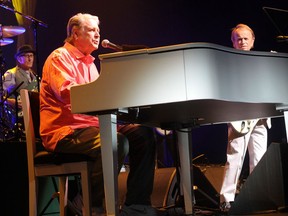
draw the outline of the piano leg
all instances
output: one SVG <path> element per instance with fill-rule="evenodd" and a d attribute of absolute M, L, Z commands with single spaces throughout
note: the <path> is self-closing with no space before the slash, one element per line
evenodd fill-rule
<path fill-rule="evenodd" d="M 284 113 L 285 126 L 286 132 L 286 139 L 288 143 L 288 110 L 285 110 Z"/>
<path fill-rule="evenodd" d="M 193 171 L 192 156 L 192 147 L 191 134 L 188 132 L 177 132 L 178 139 L 178 143 L 180 162 L 180 180 L 184 197 L 185 213 L 186 214 L 188 215 L 193 214 L 194 194 L 192 184 L 193 186 L 193 180 L 192 175 Z"/>
<path fill-rule="evenodd" d="M 107 216 L 116 216 L 119 214 L 118 205 L 118 178 L 117 169 L 118 165 L 117 154 L 117 116 L 113 114 L 108 114 L 104 115 L 99 115 L 100 132 L 101 138 L 101 150 L 102 154 L 103 172 L 104 182 L 105 196 L 105 200 Z"/>
<path fill-rule="evenodd" d="M 115 216 L 119 215 L 118 204 L 118 181 L 117 168 L 118 164 L 117 159 L 117 116 L 114 114 L 107 114 L 105 115 L 99 115 L 99 118 L 101 141 L 102 161 L 103 165 L 103 171 L 105 194 L 105 199 L 107 216 Z M 181 165 L 180 173 L 181 187 L 184 196 L 185 214 L 189 215 L 193 214 L 193 210 L 194 196 L 192 185 L 193 185 L 193 180 L 192 175 L 193 171 L 192 156 L 192 147 L 191 134 L 187 132 L 177 132 L 180 161 L 180 167 Z"/>

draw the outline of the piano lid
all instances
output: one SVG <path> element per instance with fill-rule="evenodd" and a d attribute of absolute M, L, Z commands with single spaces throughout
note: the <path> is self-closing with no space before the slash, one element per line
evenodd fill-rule
<path fill-rule="evenodd" d="M 195 42 L 191 43 L 188 43 L 171 45 L 158 47 L 142 49 L 127 51 L 116 52 L 101 54 L 98 56 L 100 60 L 101 61 L 108 58 L 121 57 L 144 54 L 152 54 L 164 52 L 171 52 L 179 50 L 194 49 L 208 48 L 211 49 L 220 50 L 225 52 L 229 52 L 237 54 L 237 53 L 243 55 L 251 55 L 270 56 L 271 52 L 256 51 L 252 51 L 248 52 L 247 51 L 237 50 L 233 48 L 211 43 L 203 42 Z M 275 55 L 280 57 L 282 56 L 286 58 L 288 54 L 284 53 L 276 53 Z"/>

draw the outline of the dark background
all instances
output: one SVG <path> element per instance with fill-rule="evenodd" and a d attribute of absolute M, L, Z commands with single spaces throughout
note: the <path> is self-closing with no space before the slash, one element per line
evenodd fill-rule
<path fill-rule="evenodd" d="M 288 52 L 288 42 L 277 42 L 276 37 L 281 34 L 276 29 L 281 28 L 283 35 L 288 35 L 288 12 L 277 11 L 271 15 L 276 23 L 275 27 L 265 12 L 262 7 L 270 7 L 279 9 L 288 10 L 288 0 L 244 0 L 240 1 L 226 0 L 217 1 L 213 0 L 127 0 L 123 1 L 111 0 L 40 0 L 37 4 L 35 18 L 47 24 L 48 28 L 40 26 L 36 28 L 37 35 L 38 63 L 38 73 L 41 77 L 41 70 L 45 60 L 51 51 L 62 45 L 66 35 L 66 25 L 70 17 L 79 12 L 89 13 L 100 16 L 101 39 L 106 38 L 116 44 L 140 44 L 153 47 L 192 42 L 208 42 L 231 47 L 230 34 L 231 30 L 238 22 L 247 24 L 255 31 L 256 39 L 254 50 Z M 24 215 L 27 211 L 27 172 L 24 143 L 2 143 L 1 148 L 1 165 L 4 171 L 5 178 L 1 178 L 4 191 L 6 201 L 4 212 L 7 210 L 5 215 Z M 220 125 L 202 126 L 194 129 L 192 133 L 193 147 L 193 157 L 203 155 L 207 163 L 216 164 L 223 164 L 225 160 L 227 135 L 225 123 Z M 285 141 L 286 137 L 283 118 L 272 119 L 272 127 L 269 131 L 269 139 L 268 143 Z M 17 37 L 14 37 L 15 42 L 6 46 L 1 47 L 2 54 L 5 60 L 5 68 L 7 69 L 15 66 L 14 54 L 17 48 Z M 3 26 L 10 25 L 17 25 L 14 13 L 0 7 L 0 22 Z M 92 54 L 96 57 L 96 64 L 101 72 L 97 55 L 113 51 L 101 48 Z M 163 160 L 170 156 L 161 155 L 161 163 L 167 163 Z M 8 185 L 19 185 L 12 190 Z M 287 92 L 279 92 L 279 94 L 287 94 Z M 31 25 L 30 30 L 35 26 Z"/>
<path fill-rule="evenodd" d="M 276 29 L 281 28 L 283 35 L 288 35 L 288 12 L 276 10 L 270 14 L 275 23 L 273 23 L 264 11 L 262 7 L 269 7 L 282 10 L 288 10 L 288 0 L 246 0 L 238 1 L 224 0 L 220 1 L 208 0 L 127 0 L 123 1 L 101 0 L 42 0 L 37 2 L 35 18 L 47 24 L 47 28 L 40 26 L 36 27 L 38 56 L 38 73 L 41 77 L 41 70 L 45 60 L 51 51 L 62 45 L 66 35 L 66 26 L 69 18 L 78 12 L 89 13 L 99 16 L 101 33 L 101 40 L 106 38 L 116 44 L 140 44 L 153 47 L 192 42 L 208 42 L 231 47 L 230 33 L 232 28 L 239 23 L 246 23 L 254 30 L 256 37 L 254 50 L 288 52 L 288 42 L 277 42 L 276 37 L 281 34 Z M 192 134 L 194 145 L 194 156 L 205 154 L 211 163 L 225 163 L 226 139 L 226 125 L 214 125 L 195 128 Z M 280 142 L 285 138 L 283 119 L 273 119 L 273 126 L 269 133 L 269 143 L 273 141 Z M 14 67 L 15 61 L 13 57 L 16 51 L 17 37 L 14 37 L 15 43 L 1 47 L 6 64 L 6 68 Z M 14 13 L 0 7 L 0 25 L 17 25 Z M 96 64 L 101 72 L 97 55 L 114 51 L 101 48 L 93 53 L 96 58 Z M 30 24 L 33 30 L 34 25 Z"/>
<path fill-rule="evenodd" d="M 276 37 L 280 34 L 263 10 L 263 7 L 269 7 L 284 10 L 288 10 L 288 2 L 284 0 L 242 0 L 241 2 L 225 0 L 220 1 L 208 0 L 129 0 L 122 1 L 110 0 L 42 0 L 37 2 L 35 18 L 47 24 L 48 28 L 38 26 L 36 30 L 37 34 L 37 38 L 40 74 L 42 66 L 46 58 L 52 50 L 62 45 L 66 35 L 66 25 L 70 17 L 79 12 L 86 12 L 99 16 L 100 20 L 101 38 L 103 39 L 107 38 L 112 42 L 118 44 L 141 44 L 153 47 L 183 43 L 194 42 L 209 42 L 231 47 L 230 34 L 230 29 L 239 23 L 248 24 L 254 31 L 256 35 L 255 50 L 264 51 L 274 50 L 280 52 L 287 52 L 288 44 L 276 42 Z M 278 27 L 282 29 L 283 34 L 288 34 L 288 12 L 284 12 L 276 11 L 276 13 L 271 13 Z M 1 7 L 0 9 L 0 24 L 4 25 L 17 25 L 14 13 Z M 13 56 L 16 51 L 16 41 L 15 43 L 2 47 L 6 62 L 7 68 L 14 66 L 14 60 Z M 98 54 L 112 51 L 101 48 L 93 54 L 96 58 Z M 17 40 L 17 36 L 12 39 Z M 32 30 L 35 27 L 31 25 Z"/>

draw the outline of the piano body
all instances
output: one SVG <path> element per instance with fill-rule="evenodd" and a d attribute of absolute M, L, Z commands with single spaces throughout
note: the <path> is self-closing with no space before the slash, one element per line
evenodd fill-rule
<path fill-rule="evenodd" d="M 190 142 L 190 134 L 180 132 L 186 129 L 190 129 L 197 125 L 212 124 L 255 118 L 285 116 L 285 122 L 287 127 L 286 112 L 288 101 L 288 54 L 252 51 L 248 52 L 209 43 L 189 43 L 183 44 L 99 55 L 101 63 L 101 75 L 97 80 L 88 84 L 71 87 L 71 96 L 72 112 L 99 116 L 102 145 L 104 177 L 106 198 L 106 206 L 108 215 L 118 215 L 117 171 L 116 144 L 116 121 L 120 120 L 134 123 L 140 123 L 162 128 L 178 130 L 178 136 L 181 170 L 181 182 L 185 203 L 185 214 L 193 214 L 193 191 L 191 187 L 192 177 L 190 172 L 192 168 Z"/>

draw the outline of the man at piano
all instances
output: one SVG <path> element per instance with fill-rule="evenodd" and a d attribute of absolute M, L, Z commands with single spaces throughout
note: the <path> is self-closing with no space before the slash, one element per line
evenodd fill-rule
<path fill-rule="evenodd" d="M 227 161 L 225 166 L 224 177 L 220 194 L 220 210 L 223 212 L 228 212 L 234 201 L 237 189 L 237 184 L 239 179 L 243 164 L 247 148 L 249 153 L 249 172 L 251 173 L 262 157 L 267 149 L 267 141 L 268 135 L 267 128 L 271 128 L 271 119 L 257 119 L 228 123 L 228 134 L 227 157 Z M 244 24 L 239 24 L 232 29 L 231 38 L 234 49 L 249 51 L 254 47 L 255 35 L 252 29 L 248 26 Z"/>
<path fill-rule="evenodd" d="M 100 149 L 101 141 L 99 133 L 99 127 L 98 118 L 95 116 L 71 113 L 70 92 L 71 87 L 76 85 L 85 84 L 96 80 L 99 76 L 98 70 L 94 62 L 94 57 L 90 54 L 99 48 L 100 37 L 99 20 L 97 16 L 79 13 L 71 17 L 67 25 L 67 37 L 63 46 L 53 51 L 46 60 L 43 69 L 40 93 L 40 116 L 41 120 L 40 127 L 41 138 L 46 149 L 50 151 L 68 153 L 79 153 L 86 154 L 95 160 L 95 164 L 92 176 L 92 215 L 106 215 L 103 206 L 104 192 L 101 153 Z M 121 210 L 121 215 L 156 215 L 156 210 L 151 207 L 150 196 L 153 189 L 155 162 L 155 145 L 153 129 L 140 125 L 128 125 L 118 125 L 118 150 L 119 168 L 121 168 L 122 163 L 128 151 L 128 142 L 129 144 L 129 162 L 130 170 L 127 182 L 127 191 L 125 203 Z M 82 216 L 81 207 L 78 210 Z M 81 200 L 78 195 L 76 198 Z"/>

